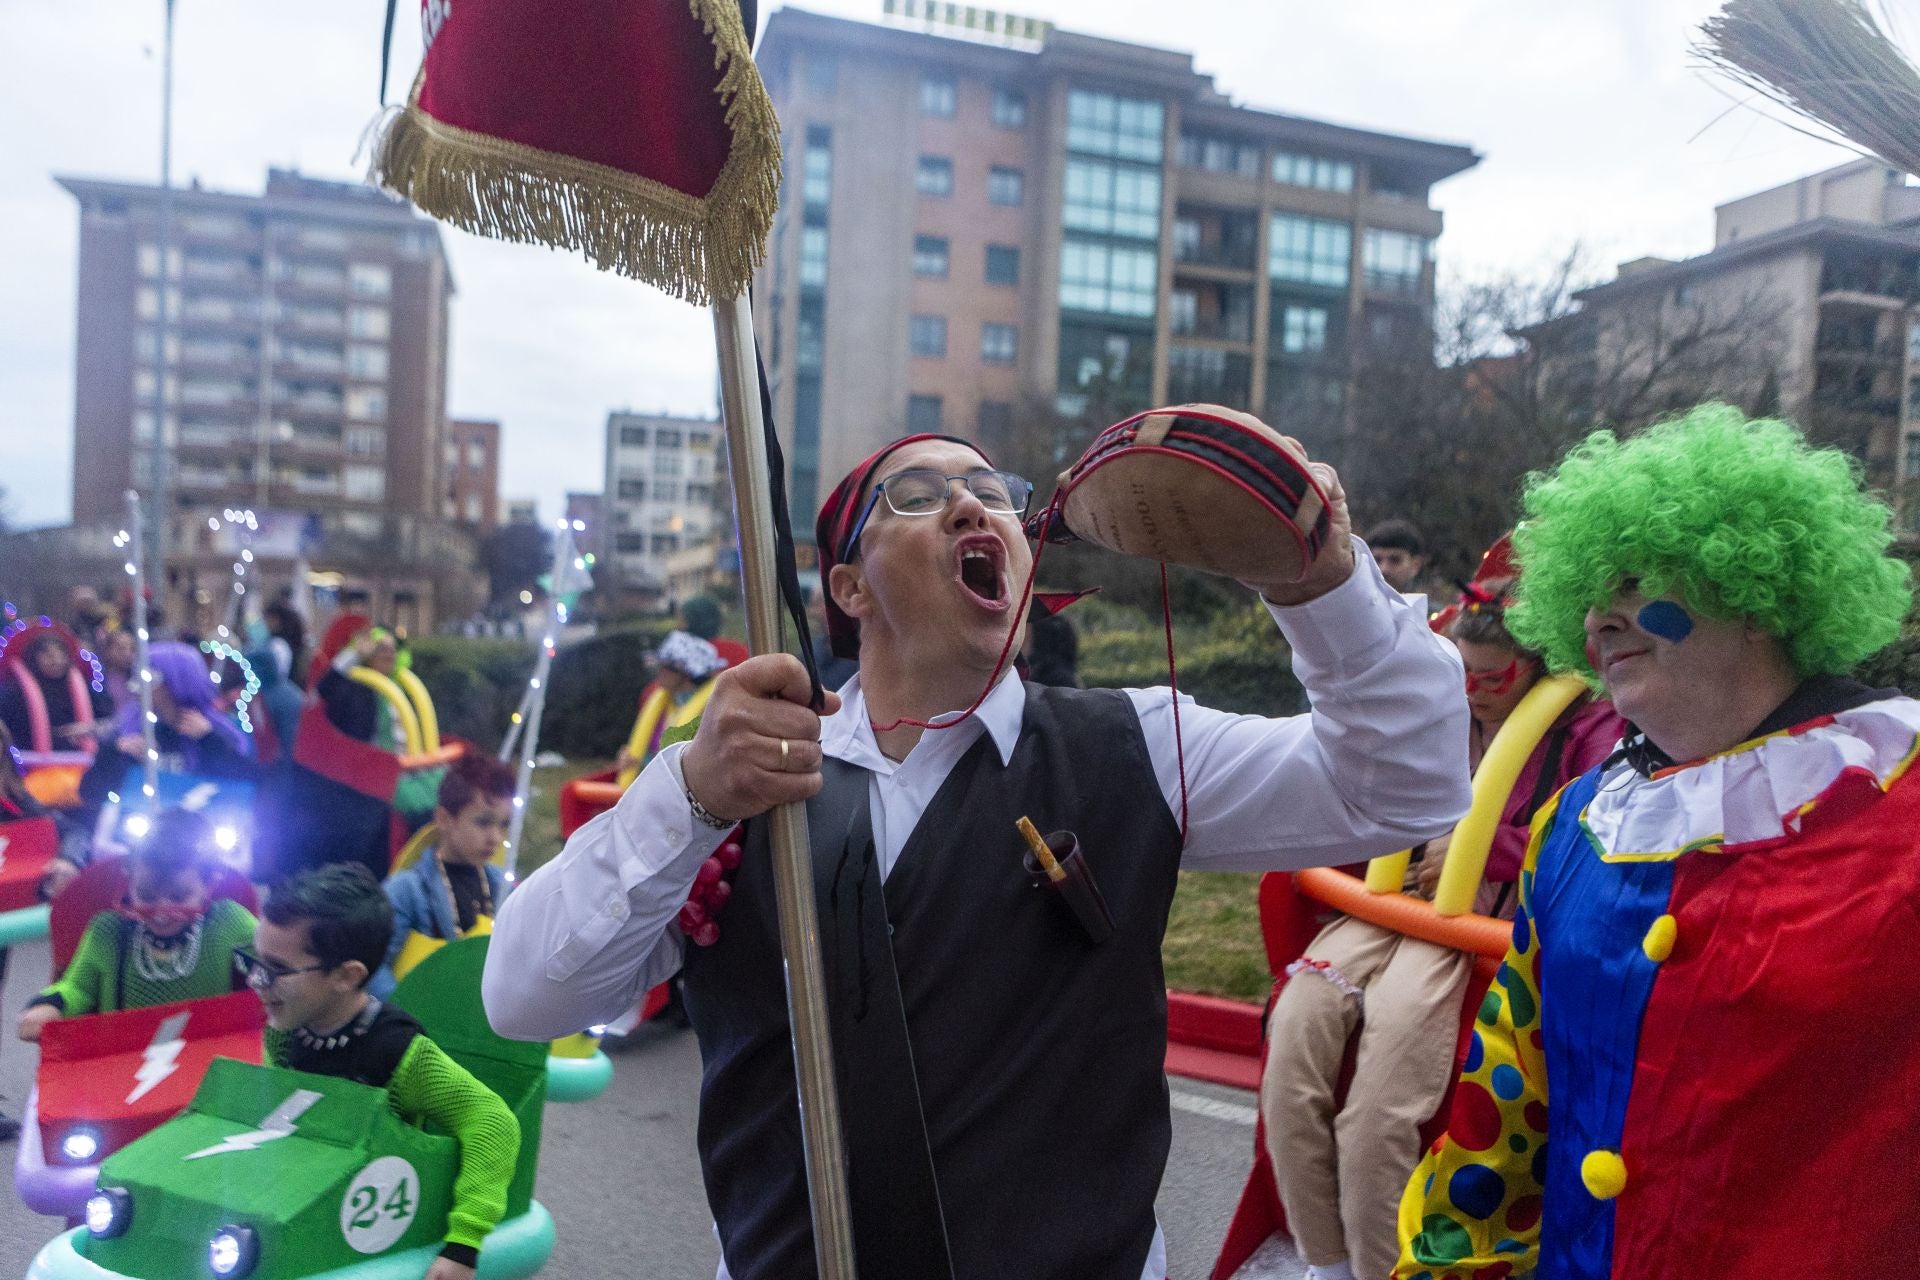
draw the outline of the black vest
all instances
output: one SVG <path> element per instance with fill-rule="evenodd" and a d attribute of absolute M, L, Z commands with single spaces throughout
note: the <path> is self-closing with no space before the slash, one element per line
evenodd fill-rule
<path fill-rule="evenodd" d="M 1166 1005 L 1160 949 L 1179 864 L 1179 829 L 1159 790 L 1136 714 L 1124 693 L 1027 686 L 1023 728 L 1008 766 L 985 733 L 959 761 L 907 841 L 876 903 L 866 772 L 829 760 L 829 787 L 808 806 L 861 1280 L 918 1280 L 934 1272 L 903 1260 L 938 1243 L 911 1189 L 930 1149 L 955 1280 L 1139 1280 L 1154 1233 L 1153 1209 L 1171 1142 L 1165 1071 Z M 789 1280 L 816 1275 L 766 823 L 754 822 L 716 946 L 689 949 L 683 975 L 704 1062 L 698 1139 L 706 1187 L 733 1280 Z M 1026 814 L 1041 831 L 1074 830 L 1117 925 L 1110 939 L 1095 945 L 1056 895 L 1029 882 L 1015 820 Z M 915 1084 L 927 1131 L 922 1144 L 912 1106 Z M 889 1009 L 896 1029 L 903 1009 L 908 1036 L 886 1034 Z M 880 950 L 890 935 L 893 966 Z"/>

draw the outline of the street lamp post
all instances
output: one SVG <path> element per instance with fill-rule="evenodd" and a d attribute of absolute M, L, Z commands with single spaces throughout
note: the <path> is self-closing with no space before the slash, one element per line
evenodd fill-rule
<path fill-rule="evenodd" d="M 169 379 L 171 368 L 168 347 L 170 314 L 172 227 L 171 148 L 174 0 L 164 0 L 163 71 L 161 122 L 161 176 L 158 200 L 157 248 L 159 261 L 156 316 L 154 428 L 150 449 L 152 508 L 148 526 L 150 542 L 146 560 L 160 588 L 156 598 L 164 604 L 168 581 L 167 560 L 173 511 L 170 495 L 170 453 L 168 441 Z"/>

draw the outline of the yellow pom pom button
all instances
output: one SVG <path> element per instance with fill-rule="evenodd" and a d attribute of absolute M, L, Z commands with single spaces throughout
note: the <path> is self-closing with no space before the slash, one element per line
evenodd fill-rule
<path fill-rule="evenodd" d="M 1593 1197 L 1600 1200 L 1609 1200 L 1621 1194 L 1626 1185 L 1627 1175 L 1622 1157 L 1615 1151 L 1599 1149 L 1586 1154 L 1581 1163 L 1580 1171 L 1583 1184 Z"/>
<path fill-rule="evenodd" d="M 1671 914 L 1663 914 L 1654 920 L 1643 939 L 1642 948 L 1645 955 L 1656 964 L 1665 962 L 1671 954 L 1677 937 L 1677 922 Z"/>

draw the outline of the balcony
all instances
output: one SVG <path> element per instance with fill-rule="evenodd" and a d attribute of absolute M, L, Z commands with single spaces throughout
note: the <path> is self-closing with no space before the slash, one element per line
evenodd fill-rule
<path fill-rule="evenodd" d="M 179 400 L 183 406 L 222 408 L 251 407 L 255 402 L 253 387 L 234 384 L 206 383 L 187 380 L 180 385 Z"/>
<path fill-rule="evenodd" d="M 253 430 L 249 427 L 207 424 L 185 424 L 179 429 L 178 442 L 182 447 L 193 447 L 226 450 L 234 450 L 252 447 L 255 443 Z"/>
<path fill-rule="evenodd" d="M 1258 218 L 1250 211 L 1183 204 L 1177 210 L 1173 233 L 1174 256 L 1177 266 L 1251 273 L 1257 268 Z"/>
<path fill-rule="evenodd" d="M 275 479 L 275 484 L 299 495 L 311 497 L 338 497 L 343 491 L 342 483 L 338 475 L 321 475 L 298 472 L 281 472 Z"/>

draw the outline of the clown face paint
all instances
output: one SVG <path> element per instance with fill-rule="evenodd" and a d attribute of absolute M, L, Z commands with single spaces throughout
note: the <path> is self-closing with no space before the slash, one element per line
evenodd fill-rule
<path fill-rule="evenodd" d="M 1684 642 L 1694 630 L 1694 619 L 1682 606 L 1670 600 L 1660 599 L 1645 604 L 1638 612 L 1635 618 L 1637 625 L 1648 634 L 1673 644 Z"/>

